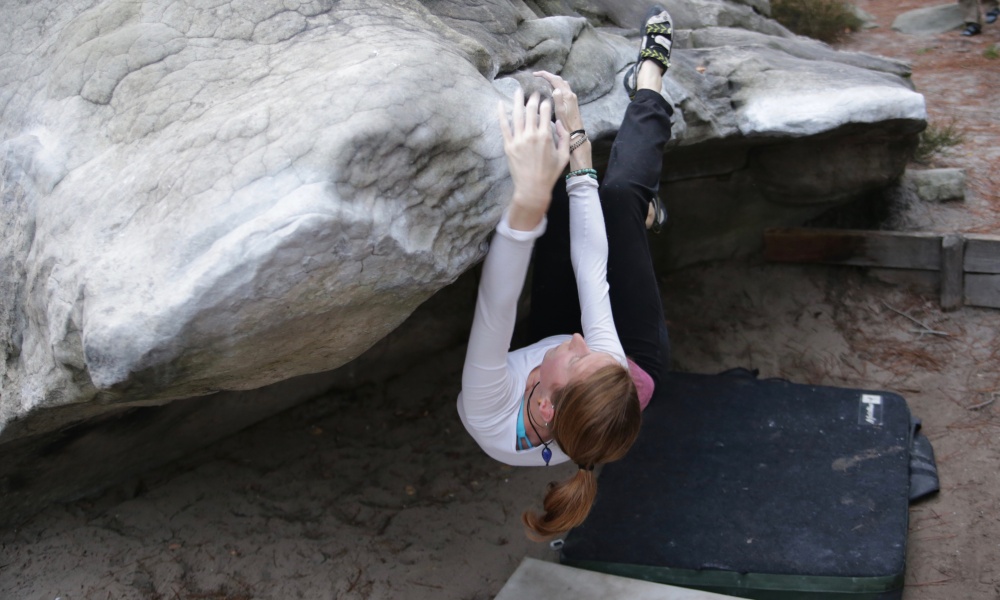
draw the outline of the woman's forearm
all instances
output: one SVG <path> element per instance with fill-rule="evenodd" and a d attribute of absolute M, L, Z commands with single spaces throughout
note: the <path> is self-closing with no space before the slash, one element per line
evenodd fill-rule
<path fill-rule="evenodd" d="M 576 278 L 581 314 L 581 323 L 588 346 L 594 349 L 609 353 L 624 364 L 625 358 L 613 319 L 607 279 L 607 262 L 609 249 L 605 224 L 599 198 L 597 183 L 588 176 L 572 178 L 567 187 L 570 203 L 571 260 Z"/>
<path fill-rule="evenodd" d="M 591 143 L 588 139 L 574 150 L 570 154 L 570 159 L 569 163 L 571 171 L 582 169 L 588 169 L 593 167 L 592 154 L 592 147 Z"/>
<path fill-rule="evenodd" d="M 547 207 L 551 198 L 551 189 L 545 190 L 527 190 L 515 189 L 508 212 L 508 222 L 511 228 L 518 231 L 532 231 L 540 224 L 546 213 L 542 206 Z"/>

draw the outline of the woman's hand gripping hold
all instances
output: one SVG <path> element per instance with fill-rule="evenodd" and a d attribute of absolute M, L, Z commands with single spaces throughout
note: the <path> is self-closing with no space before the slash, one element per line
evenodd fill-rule
<path fill-rule="evenodd" d="M 592 168 L 591 144 L 584 132 L 584 127 L 577 96 L 568 82 L 558 75 L 545 71 L 537 71 L 532 74 L 548 82 L 552 88 L 552 97 L 556 117 L 571 134 L 570 170 L 575 170 Z M 573 136 L 571 132 L 577 132 L 577 136 Z M 578 144 L 572 143 L 580 139 Z"/>
<path fill-rule="evenodd" d="M 509 224 L 514 230 L 529 231 L 538 226 L 548 209 L 554 184 L 561 175 L 569 160 L 569 135 L 562 123 L 557 121 L 555 126 L 556 138 L 553 139 L 551 119 L 553 107 L 549 101 L 540 102 L 539 94 L 533 93 L 525 105 L 523 91 L 519 90 L 515 93 L 511 119 L 509 123 L 502 102 L 498 103 L 498 110 L 505 151 L 515 189 L 508 215 Z"/>

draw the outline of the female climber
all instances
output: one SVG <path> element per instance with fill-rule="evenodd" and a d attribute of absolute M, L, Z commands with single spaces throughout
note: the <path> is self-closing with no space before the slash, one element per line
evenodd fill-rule
<path fill-rule="evenodd" d="M 497 227 L 483 268 L 457 408 L 464 426 L 488 455 L 511 466 L 538 466 L 573 461 L 579 469 L 566 481 L 550 485 L 540 514 L 527 510 L 521 518 L 533 538 L 549 537 L 579 525 L 586 518 L 596 494 L 595 465 L 622 459 L 638 436 L 642 411 L 669 360 L 669 349 L 660 297 L 646 236 L 646 227 L 658 228 L 666 218 L 657 195 L 663 149 L 670 136 L 672 108 L 660 94 L 671 46 L 671 20 L 665 10 L 656 6 L 647 16 L 639 59 L 624 78 L 631 101 L 611 150 L 607 168 L 599 186 L 576 97 L 565 80 L 548 72 L 535 72 L 553 87 L 552 101 L 541 102 L 536 92 L 526 102 L 520 89 L 515 95 L 510 123 L 501 103 L 499 109 L 504 148 L 514 186 L 512 199 Z M 535 343 L 508 353 L 516 321 L 516 306 L 530 263 L 534 261 L 529 328 Z M 557 116 L 553 141 L 551 115 Z M 570 173 L 562 177 L 568 161 Z"/>

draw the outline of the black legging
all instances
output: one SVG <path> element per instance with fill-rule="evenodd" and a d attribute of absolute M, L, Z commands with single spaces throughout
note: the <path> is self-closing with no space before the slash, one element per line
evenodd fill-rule
<path fill-rule="evenodd" d="M 659 290 L 648 243 L 645 223 L 650 201 L 658 191 L 663 149 L 671 134 L 672 107 L 660 94 L 649 90 L 638 90 L 634 100 L 630 103 L 612 147 L 607 169 L 600 186 L 599 193 L 609 242 L 608 277 L 614 322 L 625 353 L 658 383 L 669 364 L 670 349 Z M 546 233 L 537 240 L 534 251 L 529 334 L 531 342 L 553 335 L 581 332 L 579 299 L 570 257 L 569 202 L 564 179 L 560 179 L 553 192 Z"/>

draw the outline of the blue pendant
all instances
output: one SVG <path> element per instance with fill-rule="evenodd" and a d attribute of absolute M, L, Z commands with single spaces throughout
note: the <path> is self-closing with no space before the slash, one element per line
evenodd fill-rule
<path fill-rule="evenodd" d="M 552 451 L 546 445 L 543 449 L 541 454 L 546 466 L 548 466 L 550 460 L 552 456 Z"/>

